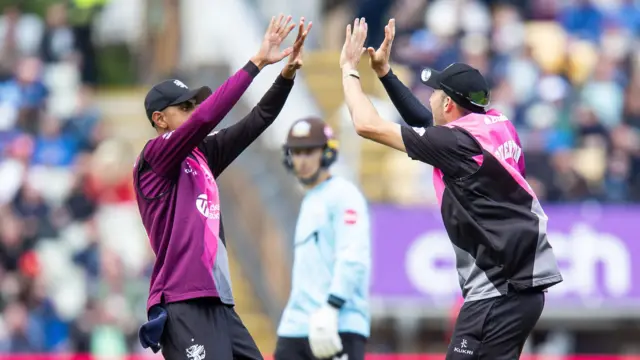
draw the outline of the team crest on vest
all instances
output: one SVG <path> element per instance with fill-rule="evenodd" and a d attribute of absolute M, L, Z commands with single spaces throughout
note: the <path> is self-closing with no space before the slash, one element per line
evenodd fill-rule
<path fill-rule="evenodd" d="M 196 200 L 196 207 L 199 212 L 204 216 L 209 219 L 220 219 L 220 206 L 211 202 L 208 198 L 207 194 L 202 193 L 198 196 Z"/>
<path fill-rule="evenodd" d="M 191 346 L 186 349 L 186 354 L 189 360 L 204 360 L 206 355 L 206 352 L 204 346 L 196 344 Z"/>

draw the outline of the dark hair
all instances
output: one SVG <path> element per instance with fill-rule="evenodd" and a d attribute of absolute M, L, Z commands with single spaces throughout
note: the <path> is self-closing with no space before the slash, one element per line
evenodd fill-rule
<path fill-rule="evenodd" d="M 448 96 L 451 100 L 459 110 L 462 116 L 460 117 L 463 117 L 471 114 L 474 113 L 474 112 L 464 107 L 455 101 L 452 97 L 445 93 L 444 92 L 445 96 L 443 98 L 442 103 L 442 105 Z"/>

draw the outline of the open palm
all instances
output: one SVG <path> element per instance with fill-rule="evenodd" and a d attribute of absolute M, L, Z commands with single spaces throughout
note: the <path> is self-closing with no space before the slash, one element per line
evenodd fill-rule
<path fill-rule="evenodd" d="M 302 59 L 304 44 L 308 34 L 312 26 L 312 22 L 309 23 L 305 30 L 305 19 L 301 17 L 299 24 L 298 34 L 292 48 L 292 52 L 289 58 L 288 62 L 288 66 L 290 66 L 297 70 L 302 67 L 303 63 L 303 59 Z"/>
<path fill-rule="evenodd" d="M 340 58 L 340 67 L 344 70 L 356 70 L 363 53 L 366 49 L 363 47 L 366 40 L 368 27 L 365 18 L 356 18 L 353 25 L 353 30 L 351 25 L 347 25 L 345 39 L 345 43 L 344 43 Z"/>
<path fill-rule="evenodd" d="M 390 69 L 389 59 L 390 59 L 392 45 L 395 35 L 395 19 L 391 19 L 385 27 L 385 37 L 380 47 L 376 50 L 370 46 L 367 50 L 370 57 L 370 66 L 380 77 L 386 75 Z"/>
<path fill-rule="evenodd" d="M 290 16 L 285 18 L 282 14 L 277 17 L 272 17 L 271 21 L 264 36 L 259 53 L 259 56 L 268 64 L 273 64 L 280 61 L 292 53 L 293 48 L 289 47 L 281 51 L 280 48 L 281 44 L 295 26 L 295 24 L 290 24 L 292 17 Z"/>

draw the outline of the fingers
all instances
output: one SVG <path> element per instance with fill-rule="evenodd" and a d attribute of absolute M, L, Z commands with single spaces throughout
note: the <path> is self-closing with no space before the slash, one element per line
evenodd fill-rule
<path fill-rule="evenodd" d="M 380 48 L 387 50 L 391 45 L 393 39 L 391 30 L 388 24 L 386 27 L 385 25 L 385 36 L 381 45 Z"/>
<path fill-rule="evenodd" d="M 297 44 L 299 47 L 303 46 L 306 39 L 312 27 L 313 22 L 310 22 L 305 30 L 300 34 L 299 33 L 299 37 L 296 41 L 294 45 L 295 48 Z"/>
<path fill-rule="evenodd" d="M 309 22 L 309 23 L 306 30 L 304 31 L 300 40 L 300 41 L 303 45 L 312 27 L 313 23 L 311 22 Z"/>
<path fill-rule="evenodd" d="M 295 24 L 291 24 L 286 27 L 285 31 L 281 34 L 281 38 L 283 39 L 287 37 L 290 33 L 296 26 Z"/>
<path fill-rule="evenodd" d="M 281 23 L 283 16 L 281 13 L 278 17 L 274 16 L 273 15 L 271 19 L 267 29 L 266 32 L 267 36 L 278 32 L 280 23 Z"/>
<path fill-rule="evenodd" d="M 352 31 L 350 23 L 346 28 L 345 45 L 348 44 L 350 44 L 352 35 Z"/>
<path fill-rule="evenodd" d="M 299 50 L 303 45 L 306 38 L 312 26 L 312 22 L 310 22 L 305 31 L 305 19 L 303 16 L 300 20 L 298 28 L 298 33 L 295 41 L 293 46 L 295 51 Z"/>
<path fill-rule="evenodd" d="M 282 21 L 284 16 L 283 14 L 280 14 L 278 17 L 273 19 L 273 25 L 271 29 L 271 31 L 276 33 L 278 32 Z"/>
<path fill-rule="evenodd" d="M 355 56 L 364 54 L 367 50 L 364 46 L 366 39 L 368 26 L 364 18 L 355 18 L 352 29 L 351 25 L 347 25 L 345 37 L 345 44 L 343 48 L 343 53 L 348 54 L 353 54 L 351 56 Z"/>
<path fill-rule="evenodd" d="M 285 38 L 295 25 L 290 25 L 291 19 L 292 21 L 292 16 L 290 15 L 285 18 L 284 17 L 283 15 L 280 15 L 280 19 L 277 33 L 281 38 Z"/>
<path fill-rule="evenodd" d="M 392 41 L 395 37 L 396 30 L 395 25 L 395 20 L 394 18 L 390 19 L 390 20 L 388 25 L 391 31 L 391 39 Z"/>
<path fill-rule="evenodd" d="M 292 53 L 293 58 L 289 61 L 302 62 L 299 59 L 299 55 L 302 51 L 308 33 L 312 25 L 311 21 L 305 31 L 304 24 L 304 18 L 301 18 L 299 26 L 298 33 L 297 37 L 293 45 L 293 49 Z"/>
<path fill-rule="evenodd" d="M 375 52 L 376 52 L 374 48 L 370 47 L 369 47 L 366 49 L 370 57 L 373 58 L 375 57 Z"/>
<path fill-rule="evenodd" d="M 286 19 L 283 14 L 281 14 L 276 17 L 278 18 L 272 18 L 273 27 L 272 25 L 271 28 L 272 32 L 277 33 L 275 34 L 280 34 L 285 26 L 285 19 L 287 23 L 290 21 L 291 16 L 288 16 Z"/>
<path fill-rule="evenodd" d="M 292 20 L 292 16 L 290 15 L 288 15 L 283 21 L 281 24 L 281 28 L 286 28 L 291 21 Z"/>
<path fill-rule="evenodd" d="M 275 16 L 272 16 L 272 17 L 268 26 L 266 33 L 271 33 L 273 29 L 275 22 Z"/>
<path fill-rule="evenodd" d="M 361 34 L 362 40 L 361 38 L 362 44 L 363 46 L 365 42 L 368 34 L 368 25 L 365 21 L 364 23 L 364 19 L 363 17 L 364 26 L 362 31 Z"/>
<path fill-rule="evenodd" d="M 304 41 L 308 35 L 312 27 L 313 23 L 314 22 L 309 22 L 309 23 L 306 29 L 302 34 L 302 40 L 304 43 Z"/>
<path fill-rule="evenodd" d="M 305 19 L 306 18 L 302 17 L 299 22 L 298 29 L 297 37 L 296 38 L 296 42 L 300 39 L 302 38 L 304 31 L 304 25 Z"/>
<path fill-rule="evenodd" d="M 360 29 L 360 18 L 356 18 L 354 21 L 353 26 L 353 31 L 351 35 L 351 38 L 352 42 L 356 42 L 358 33 Z"/>
<path fill-rule="evenodd" d="M 358 45 L 359 49 L 363 47 L 366 40 L 367 33 L 368 29 L 368 25 L 363 17 L 354 21 L 354 32 L 353 34 L 354 46 Z"/>

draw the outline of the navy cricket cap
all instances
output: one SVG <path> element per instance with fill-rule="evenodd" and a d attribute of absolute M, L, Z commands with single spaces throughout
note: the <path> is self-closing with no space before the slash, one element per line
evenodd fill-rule
<path fill-rule="evenodd" d="M 177 105 L 192 100 L 196 100 L 196 103 L 200 103 L 212 94 L 212 90 L 206 86 L 191 90 L 182 82 L 179 80 L 166 80 L 153 86 L 146 96 L 144 104 L 146 113 L 149 120 L 152 121 L 152 114 L 157 111 L 162 111 L 170 106 Z"/>
<path fill-rule="evenodd" d="M 466 64 L 460 63 L 453 63 L 440 72 L 433 69 L 427 68 L 423 69 L 421 75 L 421 81 L 426 85 L 434 89 L 442 90 L 459 105 L 464 108 L 475 113 L 485 113 L 488 109 L 490 101 L 490 91 L 489 86 L 486 80 L 478 70 Z"/>

